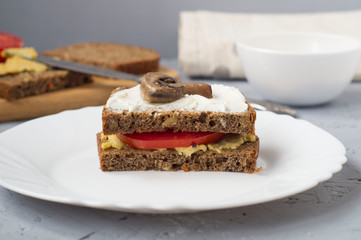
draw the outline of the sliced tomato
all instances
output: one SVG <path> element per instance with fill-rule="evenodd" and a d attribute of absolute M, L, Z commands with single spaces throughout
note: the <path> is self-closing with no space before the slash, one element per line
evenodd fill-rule
<path fill-rule="evenodd" d="M 0 54 L 4 49 L 9 48 L 18 47 L 22 47 L 23 43 L 23 40 L 20 38 L 14 35 L 9 34 L 4 32 L 0 32 Z M 0 62 L 4 62 L 5 60 L 5 58 L 2 58 L 0 55 Z"/>
<path fill-rule="evenodd" d="M 131 134 L 118 134 L 119 139 L 126 144 L 132 147 L 140 149 L 156 149 L 165 148 L 186 147 L 194 145 L 205 144 L 212 143 L 218 141 L 224 137 L 226 133 L 202 132 L 172 132 L 168 131 L 166 132 L 137 133 Z"/>

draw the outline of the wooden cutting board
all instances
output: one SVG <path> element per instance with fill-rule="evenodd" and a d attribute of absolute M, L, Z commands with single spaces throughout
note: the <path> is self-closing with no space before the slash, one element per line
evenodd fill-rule
<path fill-rule="evenodd" d="M 76 109 L 88 106 L 99 106 L 105 104 L 112 90 L 118 87 L 130 88 L 138 84 L 136 82 L 128 80 L 123 80 L 109 79 L 93 76 L 93 83 L 83 85 L 78 87 L 70 88 L 52 92 L 20 99 L 11 102 L 0 98 L 0 122 L 19 120 L 29 119 L 52 114 L 71 109 Z M 177 78 L 179 78 L 178 74 L 175 70 L 161 65 L 159 71 Z"/>

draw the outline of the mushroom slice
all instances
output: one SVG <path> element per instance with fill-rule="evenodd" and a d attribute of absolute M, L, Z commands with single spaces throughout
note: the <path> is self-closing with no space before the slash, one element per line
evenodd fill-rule
<path fill-rule="evenodd" d="M 180 81 L 170 76 L 160 73 L 155 72 L 151 72 L 144 75 L 141 82 L 140 89 L 141 97 L 146 101 L 152 103 L 165 103 L 174 101 L 184 96 L 183 89 L 185 87 L 174 85 L 181 82 Z"/>
<path fill-rule="evenodd" d="M 198 94 L 208 98 L 212 98 L 212 93 L 211 86 L 207 84 L 203 83 L 197 83 L 193 82 L 181 83 L 179 80 L 168 75 L 156 72 L 152 72 L 144 75 L 141 82 L 140 89 L 140 93 L 142 98 L 146 101 L 152 103 L 166 103 L 175 101 L 181 98 L 186 94 Z"/>

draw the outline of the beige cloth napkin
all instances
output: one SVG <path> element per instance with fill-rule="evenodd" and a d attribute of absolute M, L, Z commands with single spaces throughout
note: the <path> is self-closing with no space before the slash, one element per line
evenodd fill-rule
<path fill-rule="evenodd" d="M 240 61 L 236 54 L 234 46 L 234 42 L 250 35 L 262 32 L 293 31 L 324 32 L 345 35 L 361 40 L 361 10 L 354 11 L 336 12 L 297 14 L 264 14 L 242 13 L 229 13 L 202 11 L 188 12 L 181 12 L 180 17 L 179 26 L 178 57 L 181 69 L 189 76 L 198 76 L 228 78 L 243 78 L 244 76 Z M 361 80 L 361 64 L 360 64 L 355 75 L 354 80 Z"/>

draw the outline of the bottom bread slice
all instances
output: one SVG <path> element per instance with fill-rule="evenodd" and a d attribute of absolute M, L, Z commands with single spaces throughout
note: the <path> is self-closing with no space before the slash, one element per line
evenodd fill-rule
<path fill-rule="evenodd" d="M 217 171 L 242 172 L 251 173 L 255 171 L 256 165 L 256 161 L 258 157 L 259 147 L 259 138 L 254 142 L 246 142 L 236 149 L 230 149 L 224 150 L 220 153 L 211 150 L 203 151 L 198 151 L 189 156 L 181 155 L 174 149 L 153 150 L 135 149 L 117 149 L 113 148 L 105 149 L 101 149 L 101 143 L 100 132 L 97 136 L 98 151 L 100 162 L 100 167 L 102 171 L 142 171 L 146 170 L 169 171 L 175 171 L 179 170 L 190 171 Z"/>

